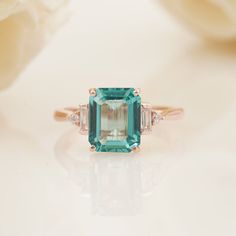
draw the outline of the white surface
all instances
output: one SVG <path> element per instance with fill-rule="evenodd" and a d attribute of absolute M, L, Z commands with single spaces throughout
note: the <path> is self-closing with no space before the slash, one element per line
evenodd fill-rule
<path fill-rule="evenodd" d="M 96 235 L 175 236 L 221 235 L 234 236 L 236 232 L 236 149 L 235 144 L 236 96 L 235 92 L 236 80 L 236 46 L 207 45 L 188 35 L 159 7 L 152 2 L 144 0 L 100 1 L 81 1 L 78 12 L 70 21 L 55 37 L 49 46 L 34 60 L 11 88 L 0 94 L 0 174 L 0 236 L 73 236 L 77 235 L 90 236 Z M 183 121 L 163 122 L 154 130 L 152 135 L 143 137 L 142 142 L 142 151 L 136 155 L 94 154 L 89 153 L 87 139 L 73 131 L 69 124 L 55 123 L 52 118 L 54 108 L 87 102 L 88 90 L 92 86 L 134 86 L 142 88 L 143 99 L 162 105 L 183 106 L 187 112 Z"/>

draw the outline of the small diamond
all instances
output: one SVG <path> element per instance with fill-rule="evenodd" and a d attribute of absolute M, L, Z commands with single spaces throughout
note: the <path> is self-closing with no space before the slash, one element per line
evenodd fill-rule
<path fill-rule="evenodd" d="M 69 115 L 68 120 L 75 125 L 79 125 L 79 120 L 80 118 L 78 114 L 77 113 L 73 113 Z"/>
<path fill-rule="evenodd" d="M 164 117 L 158 112 L 152 112 L 152 125 L 156 125 L 157 124 L 162 120 L 164 120 Z"/>

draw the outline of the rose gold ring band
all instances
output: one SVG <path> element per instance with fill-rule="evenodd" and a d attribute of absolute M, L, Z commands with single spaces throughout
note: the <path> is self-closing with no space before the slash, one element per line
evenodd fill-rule
<path fill-rule="evenodd" d="M 58 110 L 57 109 L 54 113 L 54 119 L 57 121 L 68 121 L 70 116 L 70 115 L 74 114 L 78 114 L 79 116 L 80 112 L 80 108 L 78 107 L 66 107 L 66 108 Z"/>

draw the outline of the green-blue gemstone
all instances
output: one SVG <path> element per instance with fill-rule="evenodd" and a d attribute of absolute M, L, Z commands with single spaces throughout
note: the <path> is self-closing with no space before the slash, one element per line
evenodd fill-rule
<path fill-rule="evenodd" d="M 100 88 L 96 90 L 96 96 L 90 96 L 89 103 L 89 140 L 90 144 L 95 146 L 97 152 L 130 152 L 134 146 L 140 146 L 140 130 L 141 108 L 141 100 L 140 96 L 134 96 L 134 88 Z"/>

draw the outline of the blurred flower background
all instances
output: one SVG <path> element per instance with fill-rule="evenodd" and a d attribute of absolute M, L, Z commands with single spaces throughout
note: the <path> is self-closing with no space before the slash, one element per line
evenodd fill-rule
<path fill-rule="evenodd" d="M 53 33 L 67 18 L 69 10 L 69 0 L 37 0 L 33 1 L 29 0 L 1 0 L 0 3 L 0 73 L 0 90 L 9 87 L 18 76 L 21 71 L 40 50 L 50 38 Z"/>
<path fill-rule="evenodd" d="M 231 41 L 236 40 L 236 0 L 160 0 L 167 8 L 170 12 L 187 25 L 188 25 L 191 30 L 194 31 L 207 38 L 219 41 Z"/>
<path fill-rule="evenodd" d="M 67 18 L 72 1 L 68 0 L 0 0 L 0 38 L 1 42 L 0 47 L 0 90 L 9 87 L 22 70 L 44 45 L 55 31 Z M 169 12 L 186 25 L 192 31 L 206 38 L 217 41 L 232 41 L 236 40 L 236 1 L 230 0 L 160 0 Z"/>

